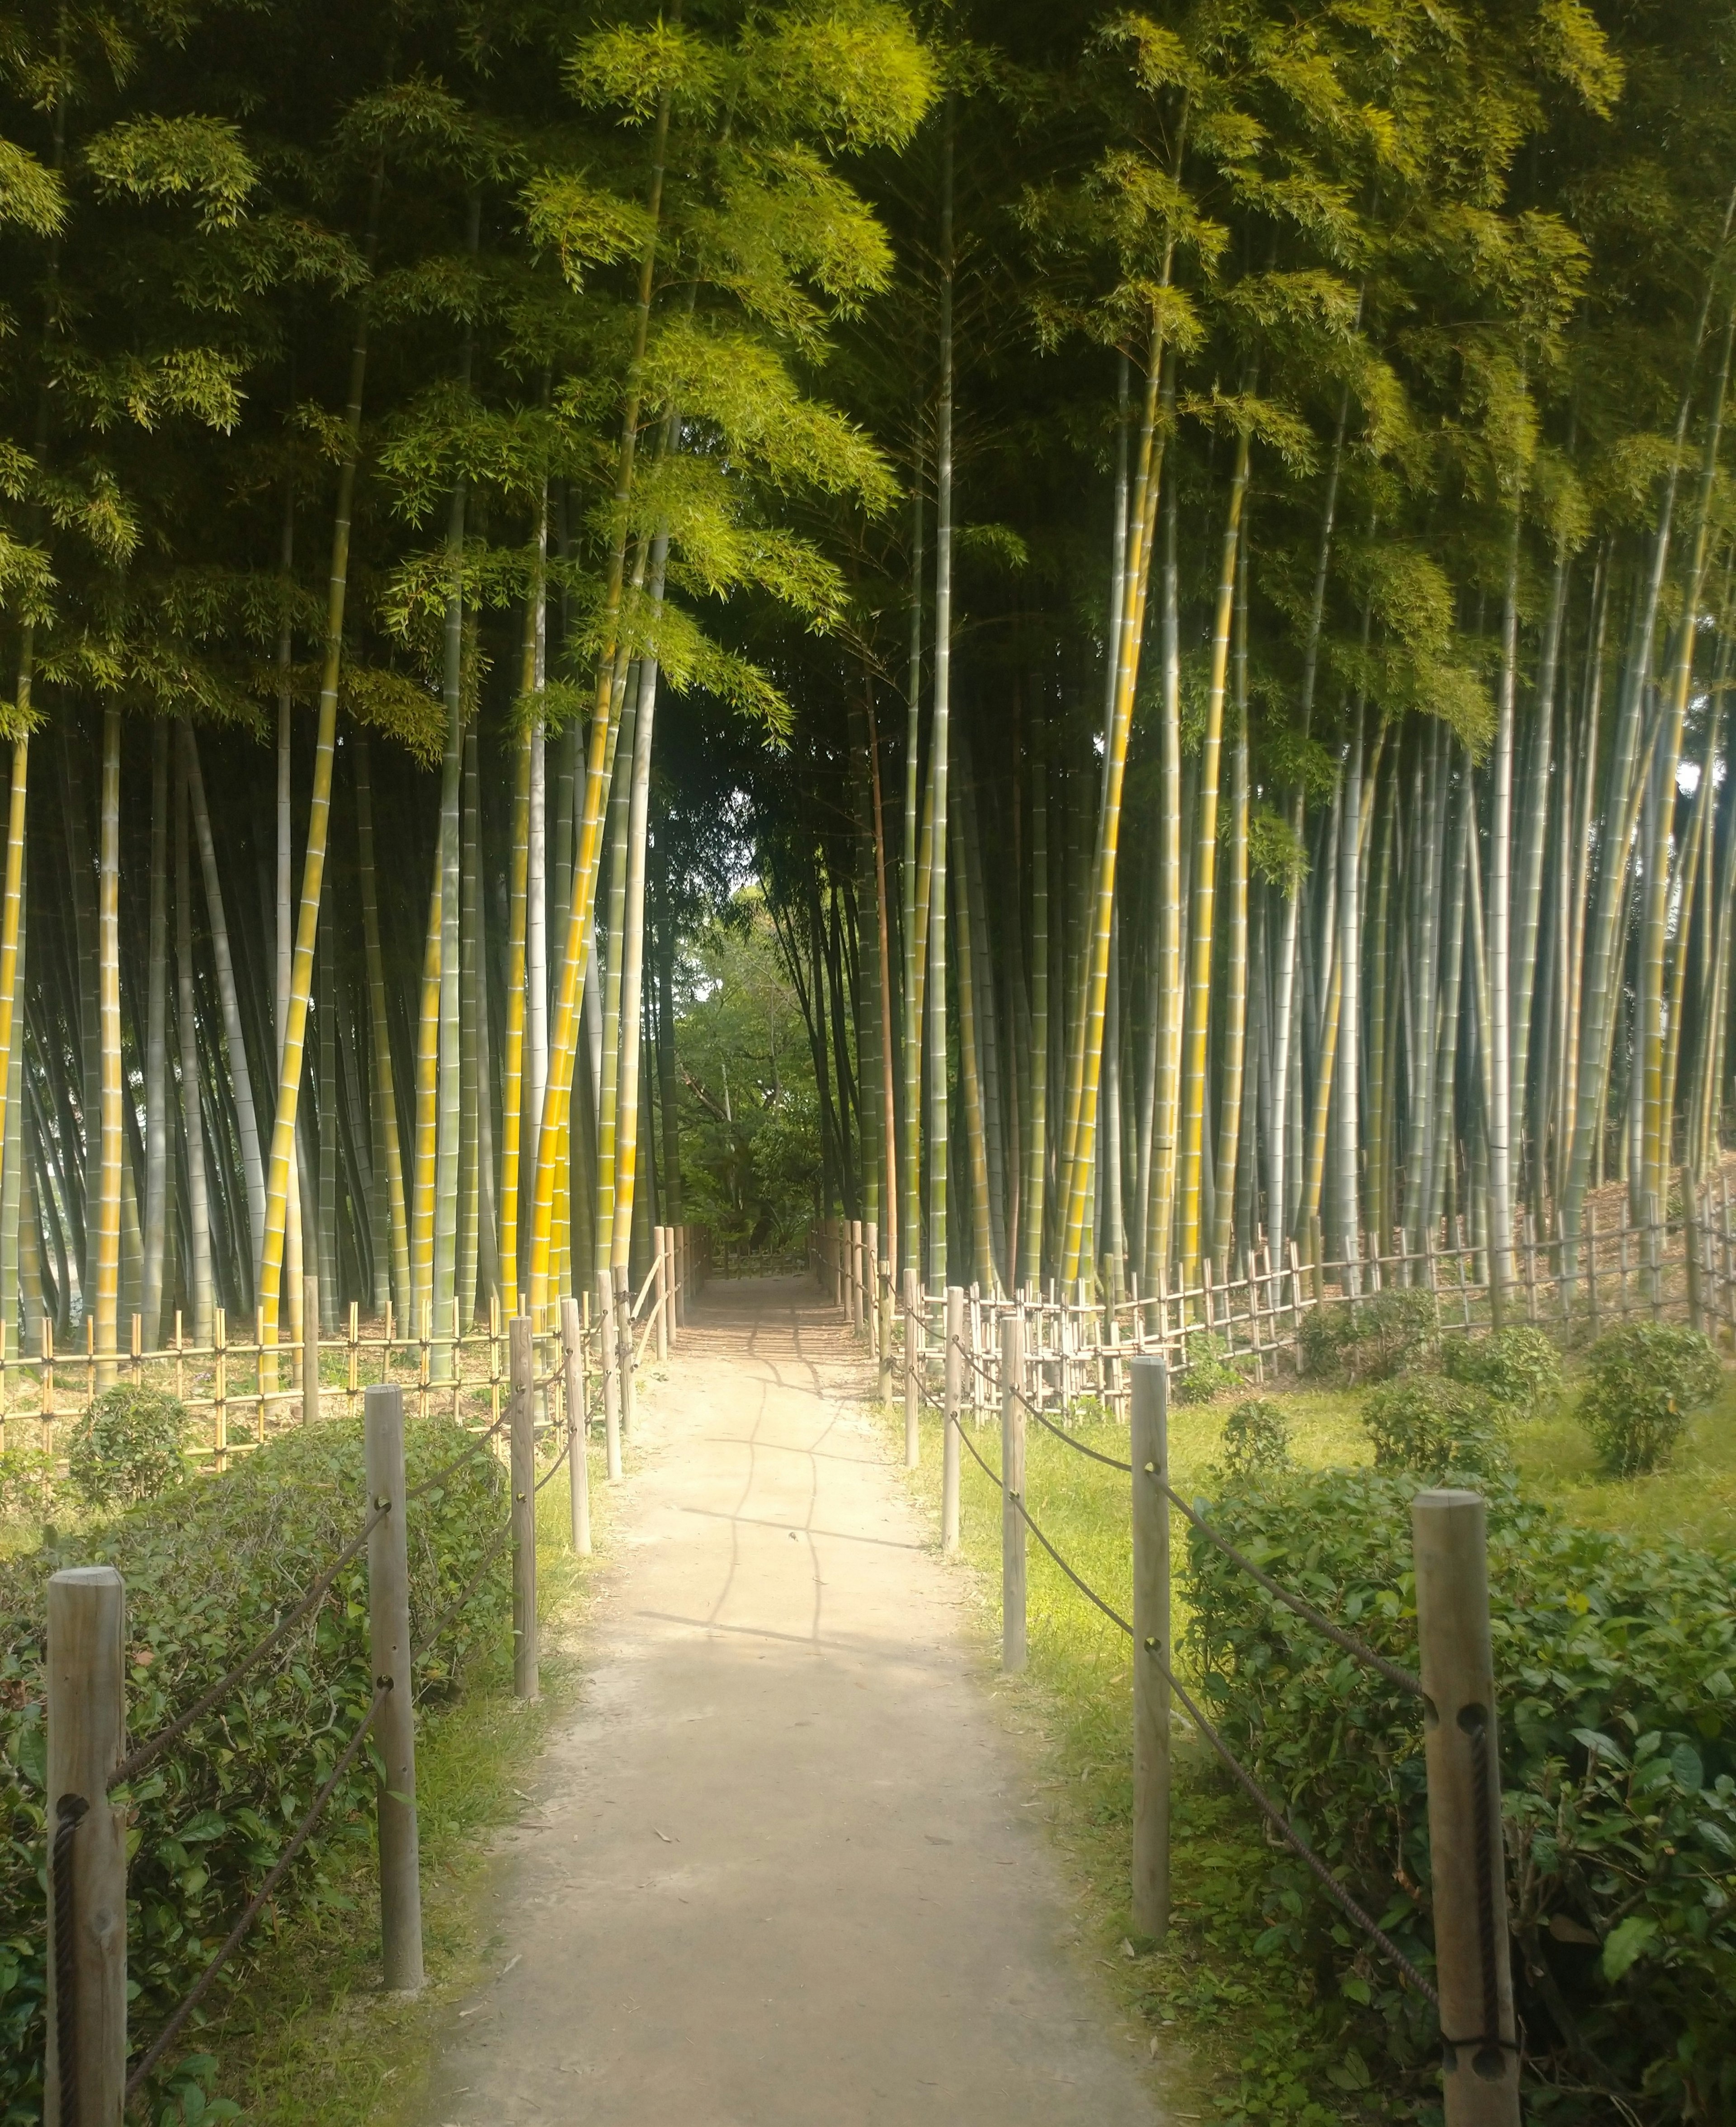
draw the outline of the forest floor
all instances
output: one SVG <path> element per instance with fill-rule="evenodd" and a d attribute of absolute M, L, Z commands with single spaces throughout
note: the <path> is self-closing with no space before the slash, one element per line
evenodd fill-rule
<path fill-rule="evenodd" d="M 901 2127 L 943 2121 L 1113 2127 L 1198 2115 L 1183 2058 L 1152 2066 L 1161 2043 L 1118 2013 L 1061 1859 L 1034 1820 L 1044 1811 L 1030 1725 L 992 1682 L 963 1575 L 940 1563 L 872 1410 L 870 1371 L 807 1279 L 714 1283 L 646 1409 L 607 1569 L 578 1636 L 584 1683 L 527 1784 L 532 1807 L 497 1843 L 485 1889 L 489 1977 L 438 2012 L 428 2083 L 411 2113 L 425 2127 L 525 2127 L 579 2114 L 593 2121 Z"/>

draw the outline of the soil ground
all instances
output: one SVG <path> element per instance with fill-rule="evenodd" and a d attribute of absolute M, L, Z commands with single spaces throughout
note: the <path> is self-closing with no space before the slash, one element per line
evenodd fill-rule
<path fill-rule="evenodd" d="M 870 1377 L 809 1280 L 793 1278 L 713 1285 L 646 1409 L 613 1566 L 584 1631 L 585 1692 L 542 1762 L 526 1819 L 504 1840 L 490 1892 L 496 1945 L 490 1983 L 450 2012 L 428 2091 L 426 2127 L 524 2127 L 579 2119 L 599 2127 L 1149 2127 L 1166 2116 L 1142 2039 L 1124 2026 L 1076 1945 L 1074 1911 L 1029 1803 L 1033 1788 L 965 1626 L 959 1580 L 935 1556 L 861 1398 Z"/>

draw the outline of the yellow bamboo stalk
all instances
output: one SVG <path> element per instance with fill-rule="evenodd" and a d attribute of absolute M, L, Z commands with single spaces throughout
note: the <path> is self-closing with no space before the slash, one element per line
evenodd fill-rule
<path fill-rule="evenodd" d="M 367 358 L 367 313 L 365 303 L 358 310 L 348 387 L 344 454 L 340 471 L 329 580 L 328 609 L 312 786 L 289 999 L 281 1045 L 281 1064 L 267 1185 L 266 1215 L 259 1286 L 262 1344 L 276 1344 L 285 1239 L 286 1203 L 291 1174 L 320 897 L 328 841 L 351 523 Z M 383 173 L 376 168 L 370 212 L 369 259 Z"/>
<path fill-rule="evenodd" d="M 433 1277 L 438 1087 L 442 901 L 442 868 L 437 847 L 428 921 L 419 1004 L 413 1156 L 413 1199 L 410 1220 L 411 1283 L 413 1300 L 410 1334 L 424 1339 L 433 1334 Z"/>
<path fill-rule="evenodd" d="M 122 1128 L 119 937 L 120 711 L 111 703 L 104 712 L 101 793 L 98 911 L 100 1137 L 95 1322 L 95 1352 L 111 1360 L 117 1349 L 119 1276 L 121 1251 Z M 97 1371 L 97 1386 L 107 1387 L 116 1377 L 111 1362 Z"/>
<path fill-rule="evenodd" d="M 499 1218 L 502 1287 L 509 1305 L 516 1308 L 518 1284 L 519 1171 L 523 1103 L 527 953 L 528 853 L 532 734 L 527 722 L 517 747 L 510 872 L 509 954 L 506 998 L 507 1014 L 503 1062 L 501 1171 Z"/>
<path fill-rule="evenodd" d="M 1222 732 L 1242 512 L 1248 477 L 1250 441 L 1245 425 L 1240 433 L 1224 533 L 1211 655 L 1205 728 L 1202 746 L 1193 889 L 1193 928 L 1183 1080 L 1181 1209 L 1181 1261 L 1190 1272 L 1199 1262 L 1201 1168 L 1206 1099 L 1205 1078 L 1212 960 L 1215 926 L 1218 792 Z"/>
<path fill-rule="evenodd" d="M 1086 993 L 1084 1043 L 1078 1114 L 1070 1168 L 1062 1276 L 1069 1286 L 1081 1276 L 1090 1175 L 1093 1163 L 1123 781 L 1137 681 L 1162 461 L 1162 440 L 1157 419 L 1164 343 L 1161 320 L 1154 323 L 1151 337 L 1132 520 L 1129 527 L 1120 638 L 1116 647 L 1116 689 L 1106 748 L 1102 814 L 1094 894 L 1094 929 Z"/>
<path fill-rule="evenodd" d="M 22 899 L 28 772 L 29 739 L 27 726 L 14 738 L 7 822 L 3 910 L 0 910 L 0 1085 L 9 1084 L 14 1030 Z M 22 652 L 17 699 L 21 717 L 29 716 L 31 682 L 28 649 Z M 3 1185 L 5 1133 L 0 1130 L 0 1185 Z"/>

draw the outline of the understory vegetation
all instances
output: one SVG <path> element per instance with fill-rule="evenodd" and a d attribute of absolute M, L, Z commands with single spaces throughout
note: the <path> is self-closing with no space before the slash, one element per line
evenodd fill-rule
<path fill-rule="evenodd" d="M 1500 1448 L 1473 1480 L 1491 1499 L 1491 1556 L 1516 1979 L 1530 2058 L 1528 2115 L 1560 2122 L 1602 2120 L 1611 2102 L 1643 2122 L 1724 2118 L 1736 2096 L 1728 2005 L 1736 1950 L 1736 1377 L 1719 1372 L 1713 1397 L 1685 1420 L 1671 1465 L 1641 1479 L 1606 1476 L 1576 1408 L 1596 1391 L 1589 1375 L 1514 1333 L 1447 1352 L 1455 1381 L 1430 1371 L 1377 1386 L 1270 1381 L 1257 1394 L 1171 1409 L 1174 1480 L 1247 1556 L 1399 1662 L 1415 1662 L 1409 1498 L 1455 1462 L 1434 1418 L 1478 1374 L 1504 1389 L 1479 1408 Z M 1086 1943 L 1147 2023 L 1166 2073 L 1193 2073 L 1210 2117 L 1274 2127 L 1440 2117 L 1433 2017 L 1346 1926 L 1197 1742 L 1177 1730 L 1171 1937 L 1156 1950 L 1128 1936 L 1131 1669 L 1124 1640 L 1034 1544 L 1029 1551 L 1030 1670 L 1003 1689 L 1038 1731 L 1037 1797 L 1071 1859 Z M 1189 1679 L 1233 1748 L 1365 1905 L 1426 1970 L 1431 1963 L 1421 1730 L 1413 1708 L 1280 1608 L 1175 1518 L 1175 1633 Z M 1030 1428 L 1026 1495 L 1036 1520 L 1085 1579 L 1124 1614 L 1132 1596 L 1126 1480 Z M 999 1495 L 965 1456 L 962 1539 L 989 1626 L 998 1611 Z M 1124 1428 L 1082 1405 L 1076 1434 L 1086 1445 L 1124 1453 Z M 926 1417 L 921 1490 L 938 1490 L 939 1423 Z M 1416 1398 L 1425 1416 L 1407 1428 L 1392 1414 L 1394 1395 Z M 997 1464 L 993 1414 L 973 1440 Z M 1431 1452 L 1431 1469 L 1398 1453 L 1398 1441 Z"/>
<path fill-rule="evenodd" d="M 365 1504 L 360 1428 L 338 1422 L 283 1437 L 218 1477 L 180 1486 L 113 1519 L 94 1518 L 0 1562 L 0 1795 L 7 1819 L 0 1871 L 0 2119 L 31 2120 L 40 2104 L 44 1974 L 43 1613 L 47 1575 L 62 1565 L 114 1563 L 127 1583 L 128 1731 L 136 1744 L 190 1703 L 267 1629 L 362 1524 Z M 188 1989 L 321 1784 L 370 1700 L 365 1558 L 356 1559 L 312 1617 L 130 1787 L 133 1850 L 129 1872 L 130 2034 L 136 2050 Z M 243 2001 L 242 2025 L 281 2050 L 291 2001 L 316 1991 L 294 1956 L 315 1938 L 332 1945 L 319 1987 L 329 2001 L 349 1983 L 371 1983 L 377 1955 L 372 1878 L 374 1767 L 365 1752 L 339 1784 L 311 1840 L 207 2014 L 226 2030 Z M 420 1807 L 434 1877 L 500 1803 L 488 1766 L 490 1748 L 528 1750 L 531 1725 L 516 1746 L 490 1709 L 510 1680 L 510 1595 L 504 1556 L 418 1665 L 418 1702 L 434 1767 L 461 1758 L 477 1793 L 438 1770 Z M 412 1507 L 409 1544 L 412 1635 L 419 1639 L 471 1583 L 506 1517 L 506 1478 L 492 1454 L 471 1453 Z M 158 2086 L 194 2119 L 214 2082 L 220 2106 L 235 2096 L 237 2074 L 222 2038 L 198 2039 L 195 2027 Z M 472 1436 L 433 1418 L 407 1428 L 406 1466 L 411 1487 L 450 1464 Z M 292 2074 L 253 2118 L 332 2120 L 338 2115 L 291 2092 Z M 553 1569 L 544 1604 L 556 1607 L 570 1591 L 577 1565 L 559 1543 L 545 1543 Z M 199 2067 L 201 2043 L 218 2056 L 210 2071 Z"/>

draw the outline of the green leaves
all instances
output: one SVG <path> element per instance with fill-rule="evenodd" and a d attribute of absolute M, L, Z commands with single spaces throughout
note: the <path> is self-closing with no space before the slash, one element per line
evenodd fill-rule
<path fill-rule="evenodd" d="M 11 140 L 0 136 L 0 225 L 9 224 L 44 238 L 55 234 L 64 226 L 66 213 L 65 195 L 60 179 L 26 149 Z"/>
<path fill-rule="evenodd" d="M 530 180 L 522 194 L 526 229 L 532 242 L 556 250 L 566 282 L 576 291 L 583 287 L 589 269 L 640 254 L 655 235 L 655 225 L 646 210 L 597 187 L 580 175 L 549 170 Z"/>
<path fill-rule="evenodd" d="M 712 429 L 726 452 L 745 458 L 757 477 L 777 489 L 808 488 L 826 495 L 849 497 L 872 512 L 887 508 L 896 497 L 896 487 L 883 455 L 852 421 L 800 393 L 777 353 L 746 332 L 691 318 L 672 318 L 654 335 L 642 374 L 647 401 Z"/>
<path fill-rule="evenodd" d="M 243 147 L 239 130 L 228 121 L 196 116 L 173 117 L 152 116 L 122 122 L 93 137 L 84 149 L 84 160 L 102 190 L 143 201 L 188 200 L 196 205 L 201 226 L 209 229 L 234 224 L 258 179 L 254 166 Z"/>

